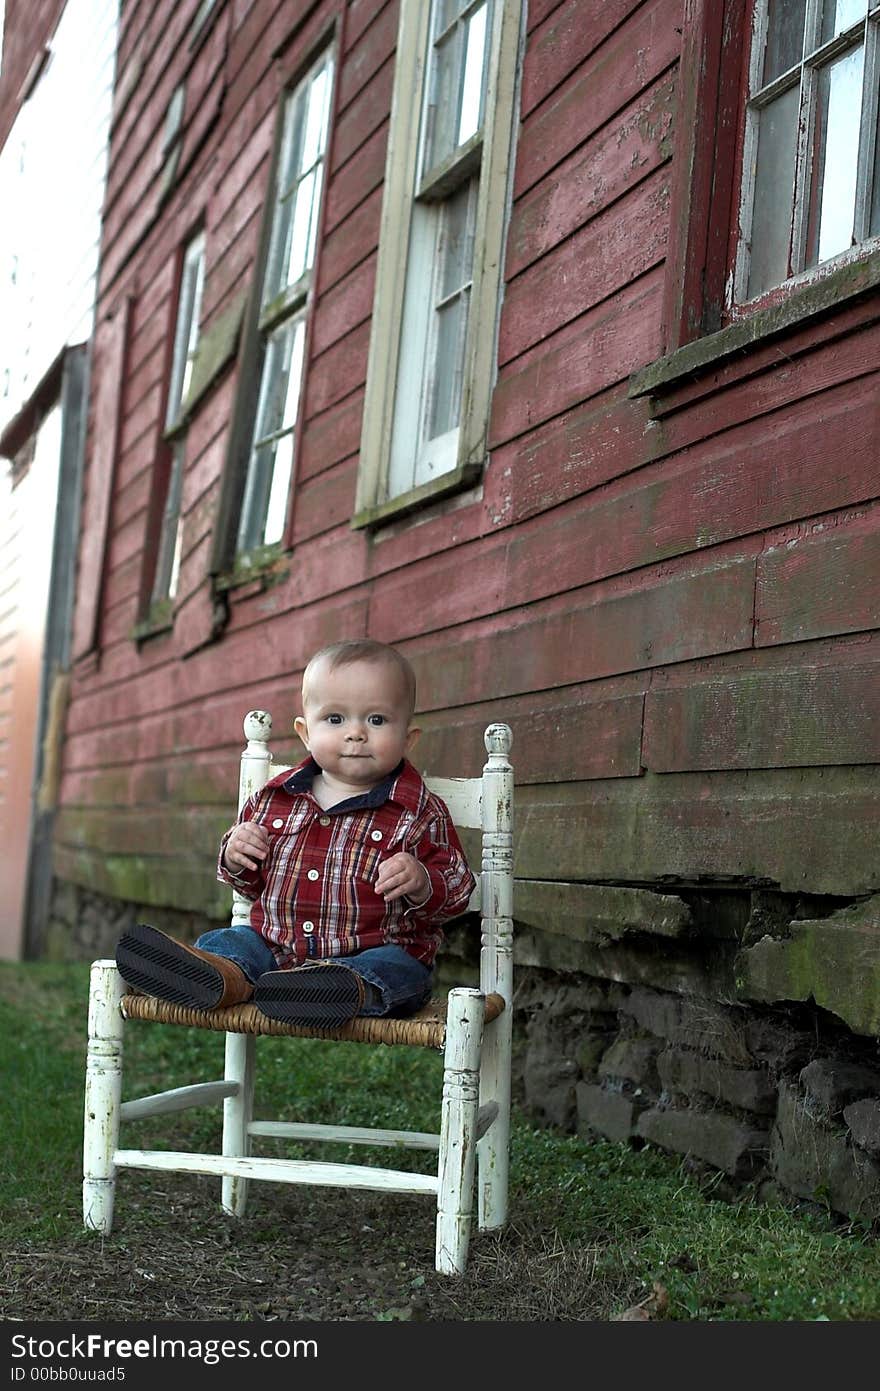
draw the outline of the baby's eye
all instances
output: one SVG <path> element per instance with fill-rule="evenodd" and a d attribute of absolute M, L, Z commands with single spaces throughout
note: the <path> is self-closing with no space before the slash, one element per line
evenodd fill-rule
<path fill-rule="evenodd" d="M 340 725 L 343 721 L 343 717 L 338 713 L 330 713 L 325 717 L 328 723 L 332 725 Z"/>
<path fill-rule="evenodd" d="M 376 714 L 368 716 L 368 724 L 374 727 L 379 727 L 385 724 L 388 721 L 384 715 Z"/>

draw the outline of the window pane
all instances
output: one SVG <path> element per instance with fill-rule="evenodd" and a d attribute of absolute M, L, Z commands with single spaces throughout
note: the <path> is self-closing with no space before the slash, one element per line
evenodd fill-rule
<path fill-rule="evenodd" d="M 172 365 L 166 412 L 166 429 L 177 424 L 189 386 L 198 338 L 204 271 L 204 239 L 200 233 L 186 248 L 181 276 L 175 332 Z"/>
<path fill-rule="evenodd" d="M 310 233 L 315 211 L 316 170 L 312 169 L 300 183 L 294 195 L 294 209 L 290 224 L 290 235 L 286 255 L 286 264 L 283 268 L 280 285 L 284 286 L 295 283 L 306 269 L 311 238 Z"/>
<path fill-rule="evenodd" d="M 427 115 L 427 137 L 424 164 L 424 169 L 429 170 L 451 155 L 455 146 L 454 133 L 458 123 L 458 92 L 461 63 L 462 29 L 457 25 L 434 49 L 429 104 Z"/>
<path fill-rule="evenodd" d="M 304 339 L 304 319 L 300 317 L 284 325 L 269 338 L 263 370 L 255 435 L 258 442 L 294 426 L 297 417 Z"/>
<path fill-rule="evenodd" d="M 282 150 L 279 163 L 278 184 L 278 197 L 284 199 L 294 186 L 302 166 L 302 154 L 307 102 L 307 89 L 301 85 L 289 97 L 286 103 L 284 120 L 285 124 L 282 139 Z"/>
<path fill-rule="evenodd" d="M 469 296 L 466 290 L 437 311 L 437 329 L 434 371 L 434 385 L 431 416 L 428 425 L 427 438 L 433 439 L 458 425 L 460 405 L 463 351 L 466 333 Z"/>
<path fill-rule="evenodd" d="M 443 216 L 438 251 L 442 266 L 439 282 L 441 301 L 471 281 L 473 257 L 472 213 L 476 189 L 473 181 L 457 191 L 443 206 Z"/>
<path fill-rule="evenodd" d="M 759 112 L 758 148 L 751 233 L 751 254 L 748 293 L 753 296 L 787 278 L 794 193 L 799 91 L 796 85 Z"/>
<path fill-rule="evenodd" d="M 867 0 L 825 0 L 823 14 L 821 37 L 822 42 L 826 42 L 866 16 Z"/>
<path fill-rule="evenodd" d="M 185 248 L 180 282 L 165 422 L 167 430 L 179 424 L 190 382 L 199 334 L 199 323 L 204 275 L 204 237 L 199 233 Z M 181 537 L 180 518 L 184 449 L 184 441 L 178 437 L 174 445 L 168 477 L 150 598 L 154 604 L 175 596 L 179 570 Z"/>
<path fill-rule="evenodd" d="M 269 338 L 264 361 L 255 433 L 255 438 L 260 441 L 282 429 L 283 416 L 288 392 L 292 337 L 286 326 Z"/>
<path fill-rule="evenodd" d="M 254 450 L 251 458 L 244 504 L 241 516 L 237 544 L 237 552 L 248 552 L 262 544 L 269 493 L 271 488 L 276 443 L 272 442 Z"/>
<path fill-rule="evenodd" d="M 313 261 L 317 228 L 317 215 L 322 185 L 323 161 L 327 137 L 332 70 L 329 55 L 316 70 L 300 84 L 287 102 L 276 193 L 276 203 L 263 289 L 263 305 L 270 303 L 287 287 L 296 283 L 309 269 Z"/>
<path fill-rule="evenodd" d="M 329 105 L 329 68 L 325 65 L 315 76 L 308 93 L 308 113 L 306 124 L 301 167 L 307 171 L 321 156 L 326 140 Z"/>
<path fill-rule="evenodd" d="M 479 130 L 482 120 L 486 42 L 487 8 L 484 3 L 470 18 L 467 24 L 465 48 L 466 52 L 464 78 L 462 89 L 457 144 L 461 145 Z"/>
<path fill-rule="evenodd" d="M 483 122 L 487 68 L 487 42 L 489 6 L 488 1 L 476 7 L 465 19 L 457 18 L 447 30 L 442 23 L 435 25 L 434 32 L 440 35 L 431 46 L 427 104 L 425 112 L 425 136 L 422 169 L 424 174 L 450 158 L 456 150 L 479 131 Z M 452 12 L 465 7 L 452 5 L 437 11 L 441 18 L 449 18 Z"/>
<path fill-rule="evenodd" d="M 269 338 L 263 368 L 254 441 L 245 489 L 238 540 L 238 551 L 245 551 L 280 540 L 283 534 L 293 459 L 293 432 L 297 419 L 301 385 L 306 321 L 300 317 L 285 324 Z"/>
<path fill-rule="evenodd" d="M 457 426 L 459 422 L 461 386 L 468 308 L 468 292 L 472 280 L 474 228 L 478 183 L 473 179 L 443 203 L 436 252 L 438 267 L 433 338 L 429 350 L 430 404 L 424 438 L 431 439 Z"/>
<path fill-rule="evenodd" d="M 437 7 L 437 21 L 435 33 L 439 34 L 449 27 L 467 5 L 468 0 L 438 0 Z"/>
<path fill-rule="evenodd" d="M 287 434 L 277 441 L 271 482 L 262 537 L 262 544 L 269 545 L 279 542 L 283 537 L 286 519 L 288 495 L 293 463 L 293 434 Z"/>
<path fill-rule="evenodd" d="M 770 0 L 768 12 L 768 27 L 762 81 L 764 86 L 801 61 L 803 47 L 806 0 Z"/>
<path fill-rule="evenodd" d="M 264 285 L 264 302 L 273 299 L 286 284 L 290 257 L 292 226 L 295 213 L 298 178 L 300 168 L 305 116 L 305 99 L 303 91 L 297 91 L 289 100 L 286 111 L 282 155 L 279 169 L 277 197 Z"/>
<path fill-rule="evenodd" d="M 184 442 L 180 439 L 174 447 L 158 549 L 151 601 L 155 603 L 176 596 L 179 570 L 181 542 L 180 515 L 184 450 Z"/>
<path fill-rule="evenodd" d="M 864 47 L 860 46 L 820 71 L 819 76 L 814 145 L 815 155 L 807 264 L 813 265 L 850 248 L 853 239 L 864 60 Z"/>
<path fill-rule="evenodd" d="M 199 326 L 204 276 L 204 257 L 203 248 L 200 249 L 195 267 L 191 269 L 187 291 L 189 325 L 186 337 L 185 357 L 180 391 L 179 406 L 185 402 L 189 390 L 199 333 Z"/>
<path fill-rule="evenodd" d="M 288 371 L 288 378 L 281 424 L 281 428 L 292 429 L 297 421 L 301 391 L 305 329 L 305 318 L 299 318 L 291 327 L 292 341 Z"/>

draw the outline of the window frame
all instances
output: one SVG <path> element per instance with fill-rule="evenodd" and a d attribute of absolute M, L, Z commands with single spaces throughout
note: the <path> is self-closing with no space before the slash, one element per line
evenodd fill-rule
<path fill-rule="evenodd" d="M 880 234 L 870 232 L 872 184 L 876 175 L 876 145 L 880 93 L 876 90 L 880 68 L 880 3 L 868 0 L 864 15 L 827 40 L 821 41 L 822 0 L 806 0 L 805 29 L 815 40 L 798 62 L 764 83 L 760 72 L 767 38 L 769 0 L 755 0 L 750 26 L 748 77 L 742 138 L 744 172 L 740 181 L 740 232 L 738 237 L 729 310 L 732 318 L 788 285 L 808 282 L 829 265 L 867 253 Z M 828 71 L 834 61 L 856 50 L 853 39 L 860 27 L 864 34 L 862 87 L 854 214 L 856 239 L 850 246 L 808 265 L 812 201 L 815 197 L 814 171 L 810 169 L 809 147 L 813 140 L 818 104 L 817 89 L 822 71 Z M 789 239 L 789 275 L 751 294 L 748 289 L 751 270 L 750 242 L 755 208 L 756 160 L 760 114 L 781 92 L 798 90 L 798 120 L 795 155 L 795 181 Z"/>
<path fill-rule="evenodd" d="M 399 366 L 404 356 L 402 344 L 405 286 L 399 267 L 408 264 L 414 207 L 426 196 L 424 187 L 416 187 L 421 158 L 422 119 L 429 65 L 428 43 L 433 7 L 422 0 L 401 0 L 391 121 L 386 165 L 355 511 L 352 528 L 375 526 L 473 484 L 481 477 L 486 461 L 490 409 L 496 363 L 496 348 L 515 136 L 523 14 L 522 0 L 495 0 L 494 16 L 488 38 L 488 71 L 482 132 L 464 143 L 443 168 L 442 162 L 431 173 L 431 194 L 440 201 L 479 167 L 469 318 L 461 375 L 461 398 L 455 466 L 402 492 L 390 493 L 392 446 Z M 492 324 L 492 333 L 474 331 L 474 324 Z"/>
<path fill-rule="evenodd" d="M 182 542 L 182 490 L 192 382 L 201 336 L 201 313 L 206 267 L 204 226 L 197 227 L 180 245 L 166 372 L 166 390 L 163 422 L 157 447 L 141 585 L 141 619 L 135 630 L 135 638 L 172 626 Z"/>
<path fill-rule="evenodd" d="M 309 48 L 308 54 L 285 80 L 278 95 L 264 211 L 239 347 L 237 389 L 210 564 L 215 588 L 228 589 L 270 572 L 290 548 L 293 528 L 293 502 L 302 430 L 313 312 L 316 291 L 339 87 L 338 25 L 335 19 Z M 287 488 L 286 513 L 283 532 L 279 540 L 239 552 L 238 545 L 243 509 L 247 495 L 269 343 L 279 328 L 302 320 L 304 327 L 296 419 L 291 433 L 293 455 Z M 312 260 L 298 280 L 267 301 L 264 290 L 275 233 L 279 180 L 286 147 L 287 111 L 295 93 L 325 61 L 330 63 L 330 83 L 327 101 L 326 135 L 321 156 L 322 172 L 320 193 L 314 208 L 314 249 Z"/>
<path fill-rule="evenodd" d="M 730 290 L 739 251 L 745 124 L 756 0 L 686 0 L 679 77 L 680 100 L 672 178 L 663 311 L 663 355 L 630 376 L 629 396 L 666 394 L 736 357 L 747 371 L 747 354 L 769 341 L 875 290 L 880 284 L 880 242 L 873 237 L 743 303 L 734 303 Z"/>

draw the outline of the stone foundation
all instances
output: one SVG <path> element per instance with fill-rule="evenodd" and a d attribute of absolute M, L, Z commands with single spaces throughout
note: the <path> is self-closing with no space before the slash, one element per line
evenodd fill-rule
<path fill-rule="evenodd" d="M 684 1157 L 692 1167 L 721 1171 L 736 1185 L 753 1180 L 758 1186 L 822 1204 L 845 1216 L 872 1222 L 880 1219 L 880 1050 L 875 1036 L 880 958 L 880 899 L 845 905 L 794 901 L 767 892 L 689 896 L 690 928 L 672 944 L 659 942 L 646 928 L 652 898 L 667 936 L 670 896 L 641 892 L 638 931 L 609 933 L 585 916 L 579 932 L 567 927 L 563 939 L 525 922 L 517 933 L 517 1024 L 524 1043 L 516 1060 L 518 1095 L 538 1122 L 617 1142 L 649 1142 Z M 592 969 L 568 971 L 564 981 L 545 964 L 555 958 Z M 601 908 L 606 911 L 608 889 L 602 888 Z"/>
<path fill-rule="evenodd" d="M 87 961 L 113 957 L 117 941 L 124 930 L 136 922 L 145 921 L 190 943 L 202 932 L 218 926 L 218 922 L 204 915 L 129 903 L 91 892 L 77 885 L 55 879 L 53 887 L 52 901 L 43 954 L 45 959 L 62 962 Z"/>

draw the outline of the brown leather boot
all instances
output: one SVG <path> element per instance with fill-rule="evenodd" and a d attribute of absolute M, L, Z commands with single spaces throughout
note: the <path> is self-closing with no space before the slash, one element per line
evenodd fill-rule
<path fill-rule="evenodd" d="M 148 924 L 138 924 L 122 934 L 116 949 L 116 964 L 124 980 L 139 991 L 179 1005 L 202 1009 L 220 1008 L 249 1000 L 253 992 L 253 984 L 235 963 L 225 958 L 182 943 Z"/>
<path fill-rule="evenodd" d="M 359 1013 L 370 992 L 379 993 L 356 972 L 338 961 L 323 960 L 284 970 L 275 970 L 262 974 L 256 981 L 254 1003 L 261 1012 L 271 1018 L 285 1022 L 311 1024 L 317 1027 L 332 1027 L 343 1024 Z"/>

